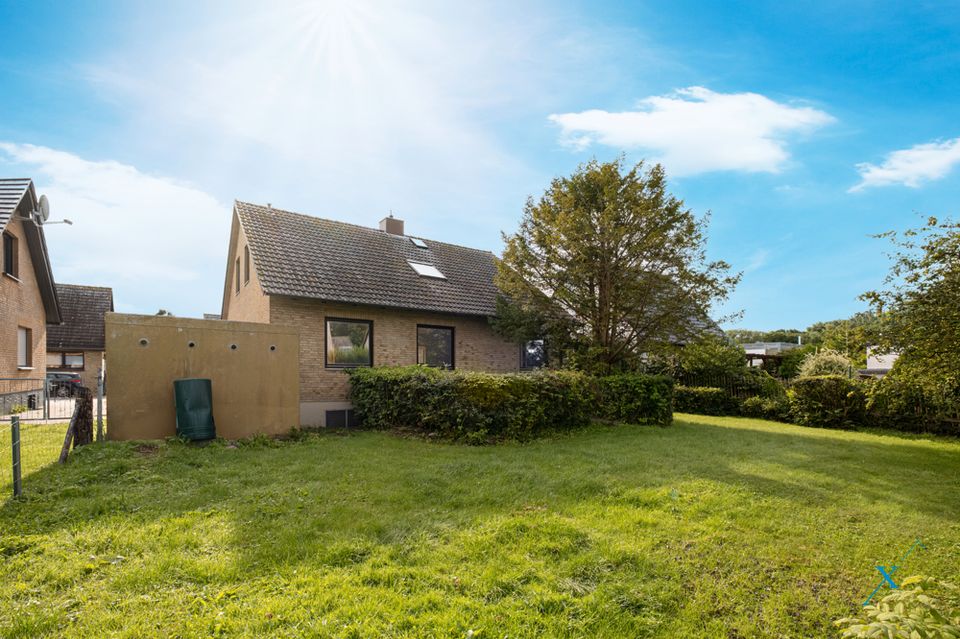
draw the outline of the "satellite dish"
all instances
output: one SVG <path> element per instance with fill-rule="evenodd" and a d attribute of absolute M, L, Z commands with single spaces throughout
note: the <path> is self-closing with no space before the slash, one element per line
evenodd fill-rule
<path fill-rule="evenodd" d="M 39 199 L 38 209 L 36 213 L 38 223 L 44 223 L 49 219 L 50 211 L 49 201 L 46 195 L 41 195 Z"/>

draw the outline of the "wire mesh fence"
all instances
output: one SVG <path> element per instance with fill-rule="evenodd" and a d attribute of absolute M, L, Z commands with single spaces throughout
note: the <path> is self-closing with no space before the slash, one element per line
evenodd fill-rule
<path fill-rule="evenodd" d="M 42 406 L 37 409 L 29 405 L 8 403 L 18 408 L 5 414 L 0 412 L 0 501 L 11 495 L 16 496 L 22 494 L 23 485 L 29 482 L 30 475 L 52 464 L 65 460 L 71 447 L 103 440 L 106 436 L 106 421 L 105 416 L 106 400 L 102 393 L 102 377 L 100 377 L 98 394 L 80 386 L 69 393 L 49 394 L 49 385 L 38 388 L 27 383 L 37 380 L 0 380 L 19 384 L 7 384 L 7 396 L 40 393 L 33 404 Z M 54 412 L 49 410 L 52 402 L 70 402 Z M 43 416 L 30 416 L 32 410 L 41 410 Z"/>
<path fill-rule="evenodd" d="M 55 423 L 37 423 L 20 421 L 19 426 L 19 452 L 20 474 L 22 481 L 27 482 L 31 474 L 58 461 L 69 422 Z M 13 494 L 14 470 L 14 429 L 11 419 L 0 420 L 0 502 Z"/>

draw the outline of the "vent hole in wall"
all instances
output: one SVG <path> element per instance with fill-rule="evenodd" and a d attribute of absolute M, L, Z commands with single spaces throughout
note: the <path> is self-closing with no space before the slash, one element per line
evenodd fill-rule
<path fill-rule="evenodd" d="M 237 344 L 233 343 L 234 344 L 230 344 L 230 349 L 233 350 L 237 350 L 238 346 Z"/>
<path fill-rule="evenodd" d="M 192 341 L 189 341 L 187 345 L 189 348 L 193 348 L 196 346 L 196 342 Z"/>
<path fill-rule="evenodd" d="M 139 341 L 139 345 L 143 347 L 147 346 L 149 344 L 149 340 L 146 338 L 141 338 Z"/>
<path fill-rule="evenodd" d="M 272 351 L 276 351 L 277 349 L 276 345 L 270 345 L 269 350 Z"/>

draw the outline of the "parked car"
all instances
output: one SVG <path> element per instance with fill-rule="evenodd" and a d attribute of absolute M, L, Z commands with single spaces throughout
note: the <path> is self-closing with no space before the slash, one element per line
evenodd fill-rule
<path fill-rule="evenodd" d="M 50 397 L 73 397 L 77 395 L 81 386 L 81 379 L 79 375 L 75 373 L 63 372 L 47 372 L 47 384 L 48 392 Z"/>

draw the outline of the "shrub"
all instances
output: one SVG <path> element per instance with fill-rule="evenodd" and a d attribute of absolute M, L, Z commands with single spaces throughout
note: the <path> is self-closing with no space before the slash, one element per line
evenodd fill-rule
<path fill-rule="evenodd" d="M 960 435 L 960 388 L 951 388 L 948 383 L 931 384 L 919 382 L 902 375 L 891 374 L 869 385 L 866 408 L 870 425 L 912 432 L 930 432 L 944 434 Z"/>
<path fill-rule="evenodd" d="M 758 396 L 745 399 L 740 406 L 741 414 L 744 416 L 775 421 L 789 422 L 791 418 L 790 403 L 785 394 L 780 397 L 762 397 Z"/>
<path fill-rule="evenodd" d="M 815 347 L 810 345 L 804 345 L 799 348 L 787 350 L 780 361 L 777 372 L 780 377 L 784 379 L 791 379 L 799 375 L 800 367 L 806 357 L 815 352 Z"/>
<path fill-rule="evenodd" d="M 351 372 L 351 398 L 363 426 L 371 428 L 406 428 L 473 443 L 506 438 L 525 440 L 553 430 L 573 428 L 588 423 L 594 408 L 594 394 L 589 378 L 579 373 L 542 371 L 522 374 L 495 374 L 464 372 L 445 372 L 418 366 L 395 368 L 386 367 L 357 369 Z"/>
<path fill-rule="evenodd" d="M 941 638 L 960 637 L 960 590 L 952 583 L 919 576 L 913 576 L 904 580 L 897 589 L 880 599 L 876 604 L 865 606 L 860 618 L 846 618 L 835 621 L 834 625 L 841 629 L 843 638 L 896 637 Z"/>
<path fill-rule="evenodd" d="M 828 349 L 824 349 L 816 353 L 810 353 L 803 360 L 799 368 L 799 377 L 808 377 L 834 375 L 848 377 L 852 369 L 852 363 L 847 357 L 836 351 Z"/>
<path fill-rule="evenodd" d="M 706 335 L 698 340 L 684 346 L 680 352 L 680 366 L 684 373 L 689 375 L 712 376 L 722 376 L 726 375 L 737 376 L 743 373 L 747 366 L 743 347 L 724 338 L 711 335 Z"/>
<path fill-rule="evenodd" d="M 597 409 L 599 416 L 628 423 L 668 425 L 672 422 L 673 402 L 673 393 L 674 387 L 672 378 L 662 375 L 622 374 L 598 378 L 597 383 Z"/>
<path fill-rule="evenodd" d="M 851 428 L 863 421 L 865 406 L 865 396 L 861 384 L 840 375 L 824 375 L 826 376 L 802 377 L 794 382 L 789 393 L 792 417 L 796 423 L 803 425 L 833 428 Z"/>
<path fill-rule="evenodd" d="M 722 388 L 676 386 L 674 390 L 674 403 L 673 407 L 675 411 L 696 414 L 724 416 L 722 415 L 739 415 L 739 401 Z"/>

